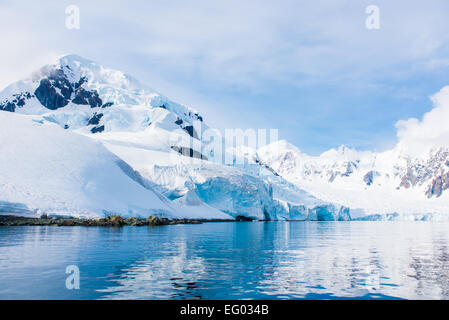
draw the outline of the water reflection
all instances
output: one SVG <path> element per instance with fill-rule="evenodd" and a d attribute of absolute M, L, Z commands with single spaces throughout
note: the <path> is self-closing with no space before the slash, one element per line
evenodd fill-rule
<path fill-rule="evenodd" d="M 212 223 L 200 225 L 182 225 L 151 228 L 142 227 L 110 228 L 0 228 L 0 283 L 5 284 L 0 290 L 0 298 L 129 299 L 295 299 L 376 298 L 449 299 L 449 223 L 410 222 L 269 222 L 265 223 Z M 61 271 L 67 264 L 79 264 L 83 279 L 81 291 L 76 292 L 60 288 L 66 276 Z M 27 284 L 30 274 L 34 276 L 33 286 Z"/>

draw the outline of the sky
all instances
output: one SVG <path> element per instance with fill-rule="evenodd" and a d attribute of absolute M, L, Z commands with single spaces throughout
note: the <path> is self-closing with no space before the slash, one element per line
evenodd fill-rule
<path fill-rule="evenodd" d="M 355 0 L 205 1 L 201 0 L 179 1 L 146 0 L 120 1 L 49 1 L 0 0 L 0 88 L 27 76 L 33 71 L 66 53 L 74 53 L 129 74 L 154 88 L 173 100 L 197 109 L 209 125 L 219 128 L 252 128 L 279 129 L 280 138 L 290 141 L 303 151 L 315 155 L 343 145 L 362 150 L 383 151 L 395 145 L 402 131 L 397 128 L 410 118 L 420 118 L 432 109 L 431 97 L 449 83 L 449 2 L 445 0 L 412 1 Z M 76 4 L 80 11 L 80 29 L 66 28 L 66 7 Z M 370 4 L 379 7 L 379 29 L 367 29 L 365 21 L 371 15 L 365 11 Z"/>

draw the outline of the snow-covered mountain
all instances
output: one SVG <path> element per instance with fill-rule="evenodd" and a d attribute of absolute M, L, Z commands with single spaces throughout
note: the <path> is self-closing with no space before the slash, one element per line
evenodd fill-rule
<path fill-rule="evenodd" d="M 178 104 L 170 100 L 122 72 L 106 68 L 95 63 L 75 55 L 68 55 L 59 59 L 57 63 L 45 66 L 28 79 L 14 83 L 0 93 L 0 110 L 25 114 L 42 115 L 47 121 L 54 122 L 65 128 L 83 133 L 115 132 L 120 131 L 130 132 L 143 131 L 151 126 L 163 126 L 167 129 L 176 129 L 181 128 L 191 135 L 195 135 L 192 125 L 193 121 L 202 121 L 202 117 L 194 110 Z"/>
<path fill-rule="evenodd" d="M 242 145 L 223 150 L 234 157 L 231 164 L 224 165 L 203 138 L 203 132 L 209 128 L 198 111 L 172 101 L 129 76 L 75 55 L 67 55 L 35 72 L 27 79 L 12 84 L 0 93 L 1 152 L 0 212 L 23 214 L 47 213 L 86 216 L 99 216 L 112 212 L 124 215 L 148 216 L 157 214 L 166 216 L 219 219 L 235 218 L 305 220 L 346 220 L 373 215 L 372 219 L 449 219 L 449 128 L 446 124 L 449 119 L 449 88 L 444 88 L 432 98 L 435 106 L 422 120 L 412 119 L 398 123 L 399 142 L 393 149 L 383 152 L 359 151 L 342 146 L 317 156 L 309 156 L 290 143 L 281 140 L 256 150 Z M 106 184 L 105 175 L 112 179 Z"/>
<path fill-rule="evenodd" d="M 41 212 L 79 216 L 103 215 L 112 212 L 123 215 L 147 216 L 156 214 L 168 216 L 219 219 L 244 217 L 254 219 L 350 220 L 350 210 L 340 204 L 320 200 L 279 176 L 268 165 L 252 160 L 244 165 L 224 165 L 215 161 L 214 154 L 206 144 L 201 144 L 202 132 L 208 128 L 200 114 L 195 110 L 172 101 L 131 77 L 75 55 L 68 55 L 32 74 L 31 78 L 9 85 L 0 95 L 0 122 L 2 127 L 0 139 L 9 143 L 3 145 L 0 180 L 0 201 L 2 213 L 30 214 Z M 28 139 L 22 138 L 21 131 L 26 132 Z"/>
<path fill-rule="evenodd" d="M 351 208 L 354 217 L 367 215 L 386 214 L 394 214 L 401 217 L 411 214 L 418 219 L 436 217 L 440 218 L 449 217 L 449 147 L 433 145 L 427 148 L 418 154 L 411 152 L 409 147 L 400 142 L 394 149 L 379 153 L 371 152 L 362 152 L 342 146 L 336 150 L 332 149 L 318 156 L 312 156 L 302 153 L 299 149 L 285 141 L 280 141 L 257 150 L 257 154 L 261 161 L 272 168 L 275 172 L 297 186 L 326 201 L 335 202 Z"/>

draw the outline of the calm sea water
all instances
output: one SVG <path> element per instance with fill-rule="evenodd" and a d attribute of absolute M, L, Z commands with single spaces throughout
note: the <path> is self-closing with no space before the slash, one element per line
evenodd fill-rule
<path fill-rule="evenodd" d="M 384 299 L 449 299 L 449 223 L 412 222 L 243 222 L 239 223 L 208 223 L 200 225 L 180 225 L 156 227 L 95 228 L 75 227 L 0 227 L 0 299 L 339 299 L 343 298 Z M 81 277 L 79 290 L 68 290 L 65 286 L 67 265 L 78 265 Z"/>

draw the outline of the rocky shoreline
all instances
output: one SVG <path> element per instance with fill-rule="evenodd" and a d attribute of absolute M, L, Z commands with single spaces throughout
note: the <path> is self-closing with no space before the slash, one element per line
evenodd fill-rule
<path fill-rule="evenodd" d="M 109 216 L 104 218 L 92 219 L 88 219 L 69 217 L 51 217 L 43 216 L 39 218 L 24 217 L 8 215 L 0 215 L 0 226 L 65 226 L 106 227 L 140 226 L 155 226 L 181 224 L 200 224 L 204 222 L 225 222 L 236 221 L 234 220 L 215 220 L 193 219 L 172 219 L 155 217 L 151 216 L 147 219 L 132 217 L 128 218 L 124 218 L 120 216 Z"/>

